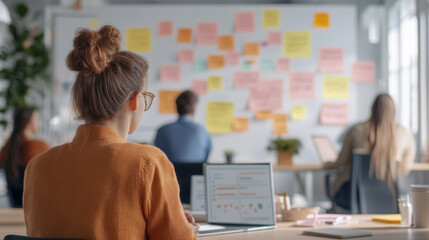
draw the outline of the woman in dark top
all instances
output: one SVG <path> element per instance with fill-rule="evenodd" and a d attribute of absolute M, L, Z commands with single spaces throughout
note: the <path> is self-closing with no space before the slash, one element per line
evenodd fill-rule
<path fill-rule="evenodd" d="M 34 139 L 33 135 L 40 130 L 40 122 L 38 113 L 34 107 L 22 107 L 15 110 L 13 128 L 11 135 L 1 150 L 0 155 L 0 163 L 4 168 L 6 173 L 8 192 L 11 207 L 18 208 L 22 208 L 23 181 L 25 169 L 28 163 L 32 158 L 45 151 L 49 148 L 48 144 L 41 140 Z"/>

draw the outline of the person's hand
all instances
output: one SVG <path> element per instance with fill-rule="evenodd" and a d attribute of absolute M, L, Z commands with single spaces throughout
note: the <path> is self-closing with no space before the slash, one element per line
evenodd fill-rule
<path fill-rule="evenodd" d="M 187 220 L 189 225 L 194 229 L 194 233 L 198 233 L 200 226 L 200 225 L 196 223 L 194 217 L 189 213 L 185 213 L 185 216 Z"/>

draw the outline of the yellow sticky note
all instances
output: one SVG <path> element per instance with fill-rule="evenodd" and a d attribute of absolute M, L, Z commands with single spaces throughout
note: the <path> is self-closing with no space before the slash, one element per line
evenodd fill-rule
<path fill-rule="evenodd" d="M 257 112 L 256 115 L 256 119 L 258 120 L 262 120 L 271 119 L 273 117 L 273 113 L 269 111 L 270 112 L 264 111 L 260 112 Z"/>
<path fill-rule="evenodd" d="M 306 118 L 306 106 L 304 105 L 293 105 L 291 111 L 291 119 L 294 120 L 305 120 Z"/>
<path fill-rule="evenodd" d="M 93 27 L 97 27 L 99 24 L 98 20 L 96 19 L 91 19 L 91 26 Z"/>
<path fill-rule="evenodd" d="M 192 39 L 192 29 L 188 28 L 180 28 L 178 29 L 177 42 L 180 43 L 191 43 Z"/>
<path fill-rule="evenodd" d="M 259 43 L 246 43 L 244 46 L 244 55 L 247 56 L 259 56 Z"/>
<path fill-rule="evenodd" d="M 323 99 L 347 99 L 349 96 L 349 77 L 345 76 L 326 76 L 324 77 L 323 88 Z"/>
<path fill-rule="evenodd" d="M 231 102 L 208 102 L 206 112 L 206 124 L 207 130 L 211 133 L 230 133 L 233 131 L 234 115 L 234 104 Z"/>
<path fill-rule="evenodd" d="M 249 128 L 249 119 L 247 118 L 235 118 L 234 121 L 234 130 L 237 131 L 247 131 Z"/>
<path fill-rule="evenodd" d="M 274 124 L 273 129 L 274 134 L 277 135 L 287 134 L 287 114 L 274 114 L 273 117 Z"/>
<path fill-rule="evenodd" d="M 285 57 L 294 58 L 306 58 L 311 56 L 311 33 L 309 32 L 304 31 L 300 32 L 285 32 L 284 37 L 284 55 Z"/>
<path fill-rule="evenodd" d="M 220 76 L 211 76 L 208 78 L 207 89 L 209 90 L 213 90 L 217 91 L 222 90 L 222 77 Z"/>
<path fill-rule="evenodd" d="M 218 44 L 219 50 L 223 50 L 230 51 L 234 50 L 234 37 L 232 35 L 229 35 L 225 36 L 220 36 L 219 39 Z"/>
<path fill-rule="evenodd" d="M 314 27 L 319 28 L 326 28 L 330 26 L 330 20 L 329 13 L 315 13 L 314 16 Z"/>
<path fill-rule="evenodd" d="M 159 105 L 158 110 L 160 114 L 175 114 L 177 113 L 176 102 L 177 97 L 181 94 L 181 91 L 175 90 L 159 90 L 158 93 L 157 99 L 159 99 Z"/>
<path fill-rule="evenodd" d="M 280 26 L 281 19 L 280 16 L 280 10 L 276 9 L 270 9 L 268 10 L 264 10 L 263 13 L 263 27 L 266 28 L 279 28 Z"/>
<path fill-rule="evenodd" d="M 212 55 L 214 56 L 209 56 L 208 61 L 208 68 L 211 69 L 220 69 L 224 67 L 224 56 L 218 55 Z"/>
<path fill-rule="evenodd" d="M 399 214 L 387 214 L 383 215 L 373 216 L 372 221 L 387 223 L 400 224 L 401 222 L 401 215 Z"/>
<path fill-rule="evenodd" d="M 144 52 L 146 53 L 151 52 L 152 48 L 151 35 L 151 29 L 149 28 L 128 28 L 130 29 L 126 29 L 126 49 L 130 51 L 139 52 Z"/>

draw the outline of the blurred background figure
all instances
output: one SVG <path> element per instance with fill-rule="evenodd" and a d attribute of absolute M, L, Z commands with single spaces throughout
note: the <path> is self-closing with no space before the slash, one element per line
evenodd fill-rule
<path fill-rule="evenodd" d="M 350 210 L 350 172 L 353 150 L 361 149 L 371 154 L 370 175 L 374 175 L 380 180 L 388 183 L 391 191 L 396 191 L 395 187 L 397 175 L 404 175 L 408 174 L 410 164 L 414 161 L 416 149 L 414 139 L 409 129 L 408 129 L 396 122 L 395 117 L 396 117 L 395 104 L 392 98 L 387 94 L 379 94 L 375 99 L 372 106 L 370 119 L 355 125 L 348 131 L 343 143 L 342 149 L 335 163 L 327 163 L 328 167 L 338 168 L 339 174 L 331 189 L 331 194 L 334 198 L 334 202 L 339 206 L 346 209 Z"/>
<path fill-rule="evenodd" d="M 155 145 L 163 151 L 173 163 L 199 163 L 206 162 L 211 150 L 211 139 L 209 134 L 204 127 L 192 121 L 198 99 L 197 95 L 190 90 L 186 90 L 179 95 L 176 100 L 177 112 L 179 116 L 178 120 L 176 122 L 165 125 L 158 129 L 155 140 Z"/>
<path fill-rule="evenodd" d="M 14 114 L 13 129 L 11 135 L 1 150 L 0 155 L 0 163 L 4 168 L 6 173 L 8 194 L 11 206 L 15 208 L 22 208 L 23 181 L 24 177 L 24 172 L 27 165 L 32 158 L 45 151 L 49 148 L 48 144 L 42 140 L 36 139 L 34 138 L 34 134 L 38 132 L 40 128 L 40 122 L 39 115 L 36 109 L 32 107 L 21 107 L 16 110 Z"/>

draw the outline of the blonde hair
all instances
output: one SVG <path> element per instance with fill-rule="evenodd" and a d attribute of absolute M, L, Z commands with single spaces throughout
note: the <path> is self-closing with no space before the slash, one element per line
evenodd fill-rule
<path fill-rule="evenodd" d="M 397 124 L 395 120 L 395 105 L 393 99 L 387 94 L 379 94 L 373 102 L 371 116 L 368 122 L 367 133 L 366 147 L 371 153 L 370 177 L 375 173 L 376 178 L 383 181 L 388 181 L 390 176 L 393 181 L 396 179 L 396 160 L 395 158 L 397 150 L 397 146 L 396 134 Z"/>

